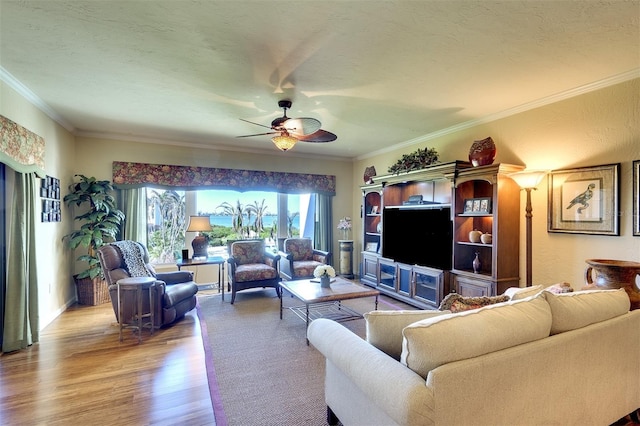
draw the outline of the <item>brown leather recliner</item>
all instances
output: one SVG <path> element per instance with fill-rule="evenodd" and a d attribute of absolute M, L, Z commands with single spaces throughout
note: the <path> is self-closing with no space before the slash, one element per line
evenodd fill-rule
<path fill-rule="evenodd" d="M 193 273 L 189 271 L 175 271 L 155 274 L 156 281 L 155 306 L 155 327 L 160 327 L 174 322 L 182 317 L 196 306 L 196 294 L 198 290 L 197 284 L 193 280 Z M 116 245 L 108 244 L 99 248 L 97 254 L 107 282 L 116 319 L 118 318 L 117 281 L 131 276 L 128 270 L 123 255 Z M 153 268 L 149 264 L 149 256 L 146 248 L 142 243 L 137 243 L 142 249 L 144 263 L 148 265 L 153 272 Z M 143 297 L 143 311 L 149 312 L 149 297 Z M 123 312 L 124 318 L 128 318 L 131 313 Z"/>

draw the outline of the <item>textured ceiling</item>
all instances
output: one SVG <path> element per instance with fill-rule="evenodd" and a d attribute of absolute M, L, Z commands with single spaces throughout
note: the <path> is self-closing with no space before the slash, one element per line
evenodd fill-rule
<path fill-rule="evenodd" d="M 432 133 L 517 109 L 603 82 L 640 76 L 640 1 L 297 1 L 0 1 L 0 71 L 4 81 L 31 92 L 49 108 L 49 112 L 76 135 L 93 135 L 255 151 L 276 151 L 268 136 L 240 139 L 235 136 L 265 132 L 265 128 L 244 122 L 240 118 L 267 125 L 282 113 L 276 102 L 282 98 L 294 101 L 289 117 L 312 117 L 322 121 L 322 128 L 338 135 L 337 141 L 322 144 L 300 143 L 291 152 L 356 158 L 426 137 Z"/>

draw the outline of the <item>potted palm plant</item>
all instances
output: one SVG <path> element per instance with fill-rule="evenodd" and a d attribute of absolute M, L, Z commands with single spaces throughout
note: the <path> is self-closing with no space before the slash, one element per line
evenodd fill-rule
<path fill-rule="evenodd" d="M 75 175 L 79 180 L 69 185 L 69 192 L 63 199 L 67 206 L 79 208 L 79 213 L 73 218 L 81 223 L 80 228 L 63 237 L 70 249 L 74 250 L 80 247 L 86 248 L 86 253 L 79 256 L 77 261 L 86 263 L 86 269 L 74 276 L 78 292 L 78 300 L 80 304 L 94 305 L 109 302 L 109 294 L 107 284 L 104 279 L 97 254 L 97 249 L 107 243 L 114 241 L 124 216 L 123 212 L 116 208 L 115 198 L 112 194 L 113 188 L 112 184 L 108 181 L 82 175 Z"/>

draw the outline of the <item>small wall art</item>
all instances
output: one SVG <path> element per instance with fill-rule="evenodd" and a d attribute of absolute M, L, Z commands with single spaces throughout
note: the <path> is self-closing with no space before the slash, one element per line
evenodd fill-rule
<path fill-rule="evenodd" d="M 51 176 L 47 176 L 41 180 L 40 195 L 42 199 L 42 205 L 41 222 L 61 222 L 60 182 L 60 180 Z"/>
<path fill-rule="evenodd" d="M 600 235 L 619 235 L 619 187 L 620 163 L 606 165 L 551 171 L 548 176 L 548 232 L 593 234 Z"/>

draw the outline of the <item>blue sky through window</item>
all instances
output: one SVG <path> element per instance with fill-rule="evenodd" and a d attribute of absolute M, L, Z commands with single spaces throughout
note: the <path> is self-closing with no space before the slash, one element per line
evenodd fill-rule
<path fill-rule="evenodd" d="M 197 211 L 200 213 L 214 213 L 219 205 L 225 202 L 235 205 L 238 200 L 243 205 L 251 204 L 255 202 L 261 203 L 264 198 L 268 214 L 277 214 L 277 193 L 273 192 L 253 191 L 242 192 L 227 190 L 199 190 L 197 193 Z M 288 202 L 290 211 L 299 211 L 300 197 L 298 194 L 289 194 L 289 200 Z"/>

